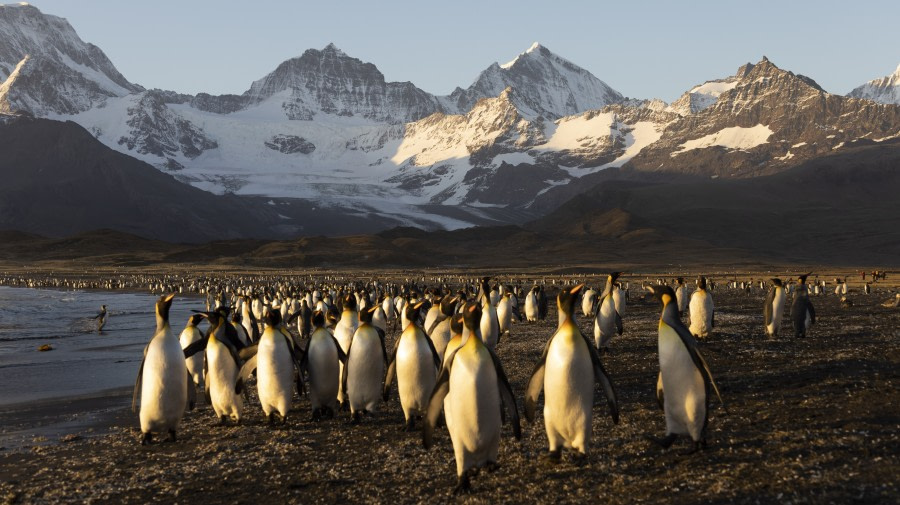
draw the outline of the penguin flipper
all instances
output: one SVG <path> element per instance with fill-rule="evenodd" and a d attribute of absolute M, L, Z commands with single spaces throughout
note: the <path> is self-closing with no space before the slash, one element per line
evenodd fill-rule
<path fill-rule="evenodd" d="M 193 381 L 190 371 L 186 368 L 187 379 L 188 399 L 187 409 L 192 411 L 195 407 L 196 403 L 196 386 Z"/>
<path fill-rule="evenodd" d="M 395 372 L 396 362 L 392 359 L 387 369 L 384 383 L 383 394 L 383 399 L 386 403 L 388 401 L 390 394 L 391 386 Z"/>
<path fill-rule="evenodd" d="M 429 401 L 426 411 L 423 430 L 423 445 L 425 449 L 430 449 L 433 444 L 433 437 L 434 429 L 440 417 L 443 407 L 444 400 L 449 392 L 450 382 L 449 382 L 452 363 L 458 350 L 457 348 L 449 357 L 437 380 Z"/>
<path fill-rule="evenodd" d="M 254 355 L 244 363 L 240 370 L 240 378 L 244 381 L 248 381 L 252 373 L 256 370 L 257 366 L 257 357 L 258 356 Z"/>
<path fill-rule="evenodd" d="M 521 428 L 519 415 L 515 398 L 507 377 L 498 356 L 489 348 L 487 348 L 491 356 L 497 376 L 500 393 L 501 403 L 506 405 L 510 413 L 514 436 L 517 440 L 521 440 Z"/>
<path fill-rule="evenodd" d="M 598 350 L 588 338 L 588 337 L 582 334 L 582 336 L 589 352 L 594 370 L 595 379 L 602 387 L 607 400 L 611 416 L 615 424 L 619 424 L 619 412 L 616 394 L 611 381 L 603 366 L 599 356 Z"/>
<path fill-rule="evenodd" d="M 139 367 L 133 392 L 132 407 L 132 412 L 135 413 L 138 411 L 136 409 L 139 392 L 141 390 L 142 382 L 143 369 L 145 361 L 146 355 L 146 347 L 145 349 L 144 356 Z"/>
<path fill-rule="evenodd" d="M 340 381 L 341 387 L 340 391 L 342 391 L 345 399 L 347 396 L 347 388 L 349 364 L 349 354 L 352 349 L 352 339 L 347 350 L 347 358 L 342 369 Z"/>
<path fill-rule="evenodd" d="M 429 327 L 426 332 L 426 334 L 430 337 L 435 329 L 444 319 L 436 318 Z"/>
<path fill-rule="evenodd" d="M 385 342 L 385 331 L 375 325 L 375 329 L 379 337 L 384 362 L 385 366 L 389 363 L 389 359 L 387 353 Z"/>
<path fill-rule="evenodd" d="M 557 333 L 554 333 L 545 345 L 540 360 L 536 365 L 526 388 L 525 399 L 525 414 L 526 418 L 529 422 L 533 421 L 537 403 L 539 397 L 544 385 L 544 377 L 546 360 L 550 345 Z"/>
<path fill-rule="evenodd" d="M 618 311 L 615 311 L 615 322 L 616 330 L 618 335 L 622 335 L 624 329 L 623 328 L 623 321 Z"/>
<path fill-rule="evenodd" d="M 258 348 L 256 344 L 249 346 L 239 350 L 237 352 L 238 357 L 242 360 L 248 360 L 256 355 Z M 291 345 L 289 341 L 289 349 Z"/>
<path fill-rule="evenodd" d="M 186 359 L 201 351 L 205 349 L 208 343 L 209 333 L 207 333 L 204 337 L 190 344 L 182 350 Z"/>
<path fill-rule="evenodd" d="M 425 334 L 425 338 L 433 357 L 434 362 L 437 369 L 441 369 L 441 359 L 437 352 L 433 342 L 429 336 Z"/>
<path fill-rule="evenodd" d="M 338 356 L 339 361 L 346 366 L 347 362 L 347 354 L 343 350 L 340 345 L 340 344 L 334 336 L 335 335 L 331 334 L 331 338 L 336 348 Z M 349 352 L 349 346 L 348 349 Z"/>
<path fill-rule="evenodd" d="M 807 305 L 808 310 L 810 317 L 811 324 L 815 324 L 816 320 L 816 315 L 812 303 L 808 302 Z"/>

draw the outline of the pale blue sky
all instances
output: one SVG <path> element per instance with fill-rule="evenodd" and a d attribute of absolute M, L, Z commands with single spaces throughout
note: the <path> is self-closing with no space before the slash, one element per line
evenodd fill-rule
<path fill-rule="evenodd" d="M 220 0 L 37 0 L 30 2 L 44 12 L 67 18 L 83 40 L 99 45 L 128 80 L 150 88 L 157 87 L 187 93 L 240 93 L 283 61 L 332 42 L 349 55 L 375 64 L 389 81 L 408 81 L 433 94 L 447 94 L 457 86 L 467 87 L 491 62 L 508 62 L 536 41 L 589 71 L 628 97 L 673 99 L 697 83 L 731 75 L 742 63 L 758 61 L 764 55 L 781 68 L 812 77 L 829 92 L 844 94 L 865 81 L 892 73 L 900 61 L 900 1 L 707 1 L 685 2 L 643 1 L 472 1 L 468 0 L 420 1 L 292 1 L 258 0 L 239 2 Z"/>

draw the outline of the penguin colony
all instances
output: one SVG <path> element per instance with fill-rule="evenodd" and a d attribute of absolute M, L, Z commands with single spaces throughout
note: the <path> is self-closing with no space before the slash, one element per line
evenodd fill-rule
<path fill-rule="evenodd" d="M 295 394 L 309 396 L 311 420 L 331 419 L 346 409 L 353 425 L 376 413 L 381 402 L 399 401 L 404 417 L 403 429 L 413 431 L 420 422 L 423 445 L 428 450 L 446 425 L 457 465 L 457 492 L 470 492 L 472 479 L 481 469 L 496 470 L 502 424 L 509 422 L 514 438 L 521 438 L 519 407 L 495 348 L 511 336 L 511 324 L 547 318 L 547 285 L 537 284 L 527 290 L 520 286 L 490 284 L 491 277 L 474 280 L 460 279 L 452 289 L 450 279 L 439 279 L 439 287 L 420 289 L 415 281 L 400 284 L 327 282 L 301 286 L 284 284 L 260 289 L 245 286 L 209 293 L 207 309 L 190 317 L 179 339 L 173 336 L 167 316 L 175 294 L 162 295 L 156 305 L 157 330 L 145 350 L 135 386 L 133 408 L 140 402 L 141 443 L 150 443 L 154 434 L 167 434 L 174 442 L 183 412 L 194 407 L 195 390 L 202 389 L 219 423 L 239 423 L 248 404 L 245 387 L 255 381 L 259 405 L 270 424 L 286 423 Z M 559 318 L 557 330 L 549 337 L 524 392 L 524 416 L 534 423 L 542 395 L 548 462 L 559 462 L 565 449 L 578 461 L 588 454 L 592 441 L 598 443 L 592 429 L 595 384 L 599 384 L 612 424 L 619 423 L 618 395 L 600 357 L 609 351 L 612 337 L 624 332 L 623 317 L 630 287 L 613 271 L 599 291 L 580 285 L 559 286 L 556 301 Z M 665 449 L 679 437 L 690 439 L 693 451 L 703 448 L 713 394 L 725 409 L 711 368 L 702 354 L 700 343 L 715 327 L 712 297 L 717 284 L 699 276 L 694 293 L 688 293 L 683 279 L 645 284 L 641 292 L 653 297 L 659 309 L 657 398 L 667 423 L 665 437 L 645 436 Z M 742 290 L 768 289 L 762 316 L 767 336 L 777 337 L 786 303 L 786 285 L 778 278 L 766 282 L 726 283 L 723 287 Z M 790 317 L 796 337 L 806 337 L 816 319 L 804 273 L 788 284 L 793 295 Z M 581 331 L 575 313 L 578 306 L 595 331 L 592 339 Z M 397 334 L 391 351 L 385 346 L 388 332 Z M 690 328 L 681 319 L 689 304 Z M 203 319 L 210 323 L 205 333 L 197 327 Z"/>

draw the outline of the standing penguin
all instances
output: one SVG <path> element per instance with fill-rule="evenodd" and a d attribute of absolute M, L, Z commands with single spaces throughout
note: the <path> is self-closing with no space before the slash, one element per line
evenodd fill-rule
<path fill-rule="evenodd" d="M 335 338 L 325 326 L 325 314 L 318 310 L 313 314 L 312 323 L 314 328 L 308 344 L 306 352 L 303 357 L 303 366 L 308 370 L 309 378 L 309 393 L 313 420 L 318 421 L 324 416 L 333 418 L 336 406 L 336 401 L 340 383 L 339 363 L 346 363 L 346 355 Z"/>
<path fill-rule="evenodd" d="M 444 296 L 437 305 L 440 315 L 432 321 L 430 326 L 426 326 L 426 334 L 430 337 L 439 356 L 443 356 L 447 346 L 451 338 L 450 318 L 455 313 L 459 296 L 453 296 L 448 294 Z"/>
<path fill-rule="evenodd" d="M 527 322 L 536 322 L 538 319 L 538 286 L 535 285 L 528 293 L 525 298 L 525 314 Z"/>
<path fill-rule="evenodd" d="M 781 327 L 786 297 L 784 286 L 780 278 L 771 279 L 772 284 L 768 291 L 764 307 L 764 318 L 765 330 L 768 337 L 772 338 L 777 337 Z"/>
<path fill-rule="evenodd" d="M 237 339 L 234 328 L 227 319 L 227 314 L 220 311 L 200 313 L 209 319 L 211 328 L 205 345 L 206 365 L 206 394 L 220 423 L 224 425 L 226 417 L 231 419 L 235 423 L 239 423 L 242 415 L 243 407 L 243 401 L 241 395 L 243 391 L 243 382 L 240 377 L 240 372 L 242 361 L 238 354 Z M 188 350 L 195 346 L 196 342 L 186 349 L 184 354 L 188 355 Z"/>
<path fill-rule="evenodd" d="M 445 363 L 429 401 L 423 433 L 423 442 L 426 449 L 431 448 L 434 429 L 443 410 L 453 446 L 457 469 L 458 482 L 454 492 L 464 492 L 470 490 L 470 477 L 482 467 L 495 468 L 497 464 L 502 420 L 501 410 L 504 405 L 509 409 L 515 439 L 522 439 L 515 399 L 499 359 L 480 339 L 481 307 L 476 303 L 470 303 L 465 306 L 463 315 L 466 332 L 462 345 L 451 353 Z"/>
<path fill-rule="evenodd" d="M 424 415 L 436 380 L 437 372 L 441 365 L 441 361 L 431 341 L 418 324 L 419 312 L 424 302 L 414 304 L 407 304 L 405 310 L 405 319 L 410 322 L 396 341 L 385 379 L 383 395 L 385 402 L 389 398 L 390 390 L 394 375 L 396 374 L 401 405 L 405 419 L 405 430 L 413 431 L 416 416 Z"/>
<path fill-rule="evenodd" d="M 544 411 L 545 426 L 549 444 L 548 460 L 558 463 L 562 448 L 577 450 L 579 457 L 587 456 L 592 430 L 592 414 L 594 383 L 599 381 L 605 393 L 613 422 L 618 424 L 619 416 L 616 395 L 611 382 L 603 367 L 596 349 L 581 332 L 574 320 L 574 304 L 584 285 L 564 288 L 559 294 L 557 300 L 558 309 L 562 315 L 559 327 L 546 344 L 540 361 L 536 366 L 528 384 L 525 396 L 525 413 L 528 420 L 533 422 L 538 398 L 543 389 L 545 398 Z"/>
<path fill-rule="evenodd" d="M 659 321 L 658 340 L 660 371 L 657 388 L 658 399 L 665 413 L 666 423 L 666 437 L 662 439 L 649 438 L 664 448 L 669 448 L 679 435 L 689 436 L 693 441 L 695 450 L 704 442 L 708 418 L 709 392 L 712 387 L 718 396 L 718 391 L 707 364 L 698 349 L 696 341 L 679 317 L 675 293 L 668 285 L 650 287 L 654 296 L 662 302 L 662 313 Z"/>
<path fill-rule="evenodd" d="M 300 365 L 290 333 L 283 326 L 281 312 L 272 308 L 267 308 L 264 314 L 265 329 L 259 340 L 256 355 L 246 362 L 241 369 L 241 378 L 246 380 L 255 368 L 257 375 L 257 384 L 258 396 L 262 409 L 270 424 L 274 424 L 276 412 L 281 419 L 281 424 L 285 424 L 293 393 L 293 386 L 296 381 L 298 392 L 302 390 L 302 379 L 299 371 Z"/>
<path fill-rule="evenodd" d="M 511 304 L 512 293 L 506 292 L 501 297 L 497 305 L 497 312 L 500 335 L 509 335 L 514 309 Z"/>
<path fill-rule="evenodd" d="M 480 299 L 482 305 L 481 334 L 485 344 L 493 350 L 498 345 L 500 338 L 499 320 L 497 310 L 489 297 L 490 289 L 488 281 L 491 277 L 482 277 Z"/>
<path fill-rule="evenodd" d="M 382 329 L 372 324 L 373 315 L 377 311 L 382 310 L 380 306 L 376 305 L 359 313 L 359 319 L 360 323 L 348 347 L 347 362 L 344 367 L 342 376 L 343 388 L 347 395 L 353 424 L 358 423 L 362 414 L 374 413 L 377 409 L 378 400 L 382 392 L 382 380 L 387 362 L 387 354 L 384 340 L 385 334 Z"/>
<path fill-rule="evenodd" d="M 359 317 L 357 311 L 357 303 L 356 299 L 352 294 L 348 294 L 341 299 L 342 303 L 342 309 L 340 319 L 335 327 L 334 335 L 345 355 L 348 353 L 351 340 L 359 325 Z M 339 386 L 337 399 L 343 411 L 349 406 L 345 405 L 346 399 L 346 395 L 342 383 Z M 343 373 L 343 362 L 339 366 L 339 380 Z"/>
<path fill-rule="evenodd" d="M 809 329 L 815 322 L 815 311 L 809 298 L 806 280 L 809 274 L 805 274 L 798 277 L 791 309 L 791 317 L 793 325 L 794 333 L 796 337 L 806 337 Z"/>
<path fill-rule="evenodd" d="M 603 291 L 597 298 L 596 313 L 594 319 L 594 332 L 595 344 L 598 349 L 604 349 L 608 350 L 610 341 L 616 333 L 621 335 L 623 331 L 623 321 L 617 309 L 612 293 L 615 288 L 615 283 L 620 273 L 614 272 L 608 275 L 607 281 Z"/>
<path fill-rule="evenodd" d="M 204 317 L 200 314 L 193 314 L 189 319 L 184 329 L 181 333 L 179 339 L 183 349 L 194 343 L 203 339 L 203 335 L 197 326 Z M 204 364 L 205 356 L 198 353 L 186 359 L 187 368 L 191 376 L 195 386 L 199 386 L 205 382 L 204 375 Z"/>
<path fill-rule="evenodd" d="M 442 356 L 442 363 L 445 363 L 448 358 L 452 353 L 455 350 L 461 345 L 464 326 L 463 320 L 463 316 L 460 312 L 451 316 L 450 320 L 451 338 L 448 343 Z"/>
<path fill-rule="evenodd" d="M 679 317 L 683 316 L 688 303 L 687 290 L 683 277 L 678 277 L 676 286 L 675 291 L 678 311 Z"/>
<path fill-rule="evenodd" d="M 696 282 L 697 289 L 691 294 L 689 306 L 690 330 L 691 334 L 698 338 L 705 338 L 710 334 L 715 324 L 714 313 L 714 307 L 711 294 L 707 290 L 707 279 L 703 276 L 699 276 Z"/>
<path fill-rule="evenodd" d="M 143 359 L 139 368 L 133 396 L 132 410 L 135 410 L 139 390 L 141 399 L 140 420 L 142 435 L 142 446 L 151 442 L 153 432 L 168 432 L 171 440 L 176 441 L 176 432 L 189 400 L 188 376 L 185 359 L 180 343 L 172 334 L 168 320 L 171 303 L 175 295 L 162 295 L 156 304 L 156 331 L 150 343 L 145 347 Z"/>
<path fill-rule="evenodd" d="M 596 311 L 596 306 L 598 299 L 598 293 L 594 290 L 588 287 L 582 295 L 581 303 L 581 307 L 583 316 L 588 317 L 593 316 Z"/>

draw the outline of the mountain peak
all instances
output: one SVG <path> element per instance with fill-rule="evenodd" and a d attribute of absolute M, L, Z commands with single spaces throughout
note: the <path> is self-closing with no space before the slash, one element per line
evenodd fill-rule
<path fill-rule="evenodd" d="M 333 53 L 338 56 L 344 57 L 349 56 L 345 52 L 340 49 L 333 43 L 329 43 L 321 52 L 326 53 Z"/>
<path fill-rule="evenodd" d="M 525 51 L 516 56 L 514 59 L 504 64 L 498 65 L 501 69 L 507 70 L 514 66 L 521 58 L 533 55 L 537 56 L 538 55 L 549 56 L 553 55 L 553 53 L 536 41 Z"/>
<path fill-rule="evenodd" d="M 874 79 L 852 90 L 848 95 L 850 97 L 867 99 L 886 104 L 893 104 L 900 105 L 900 64 L 894 72 L 894 73 L 880 78 Z"/>

